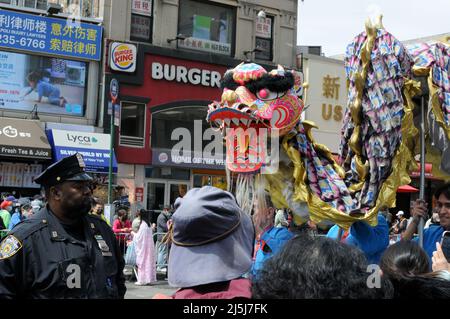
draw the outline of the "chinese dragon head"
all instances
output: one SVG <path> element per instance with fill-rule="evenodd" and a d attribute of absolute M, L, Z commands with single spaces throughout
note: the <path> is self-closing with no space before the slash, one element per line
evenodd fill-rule
<path fill-rule="evenodd" d="M 259 147 L 261 139 L 266 139 L 271 132 L 276 131 L 279 136 L 283 136 L 293 128 L 299 120 L 303 107 L 303 102 L 297 97 L 302 89 L 302 78 L 298 72 L 285 70 L 280 66 L 276 69 L 268 72 L 260 65 L 252 63 L 242 63 L 233 69 L 226 72 L 222 84 L 223 93 L 220 102 L 214 102 L 209 105 L 207 121 L 214 125 L 219 127 L 226 132 L 227 152 L 227 167 L 230 171 L 240 173 L 258 173 L 265 163 L 267 148 Z M 246 134 L 239 134 L 239 128 L 252 133 Z"/>

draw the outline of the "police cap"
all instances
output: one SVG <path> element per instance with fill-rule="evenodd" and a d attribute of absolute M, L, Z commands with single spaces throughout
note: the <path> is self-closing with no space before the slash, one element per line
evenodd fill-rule
<path fill-rule="evenodd" d="M 85 164 L 82 156 L 78 153 L 74 154 L 74 155 L 64 158 L 50 166 L 45 170 L 37 177 L 34 180 L 35 183 L 40 184 L 45 187 L 48 187 L 68 181 L 90 181 L 94 180 L 85 172 Z"/>

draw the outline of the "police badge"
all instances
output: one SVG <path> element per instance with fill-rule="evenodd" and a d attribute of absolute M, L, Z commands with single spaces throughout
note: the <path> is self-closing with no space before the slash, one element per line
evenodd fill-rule
<path fill-rule="evenodd" d="M 17 253 L 22 247 L 22 243 L 14 236 L 13 235 L 9 235 L 5 238 L 4 238 L 0 245 L 0 260 L 6 259 L 11 257 Z"/>

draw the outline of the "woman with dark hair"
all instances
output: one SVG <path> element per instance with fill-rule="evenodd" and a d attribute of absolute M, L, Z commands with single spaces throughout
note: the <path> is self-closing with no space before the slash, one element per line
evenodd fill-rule
<path fill-rule="evenodd" d="M 380 265 L 383 276 L 389 279 L 394 286 L 395 298 L 450 298 L 450 281 L 442 279 L 439 272 L 430 273 L 431 266 L 426 251 L 414 242 L 402 240 L 390 246 L 384 253 L 381 259 Z"/>
<path fill-rule="evenodd" d="M 126 242 L 127 238 L 130 236 L 126 235 L 131 233 L 132 227 L 130 220 L 128 218 L 128 213 L 126 209 L 122 208 L 120 209 L 119 209 L 117 213 L 117 217 L 114 221 L 113 226 L 113 231 L 116 235 L 116 237 L 119 242 L 120 247 L 123 255 L 124 253 L 125 255 Z"/>
<path fill-rule="evenodd" d="M 138 212 L 138 216 L 140 219 L 139 231 L 133 236 L 133 242 L 135 247 L 136 257 L 136 264 L 138 268 L 136 285 L 148 285 L 156 281 L 156 269 L 155 250 L 153 238 L 153 234 L 150 222 L 150 211 L 142 209 Z"/>
<path fill-rule="evenodd" d="M 369 285 L 371 273 L 364 255 L 359 249 L 324 237 L 312 237 L 305 233 L 301 233 L 286 243 L 286 244 L 278 254 L 267 260 L 260 272 L 258 279 L 253 283 L 252 292 L 255 299 L 340 299 L 344 298 L 355 299 L 367 299 L 390 298 L 393 294 L 392 284 L 383 277 L 373 288 Z"/>

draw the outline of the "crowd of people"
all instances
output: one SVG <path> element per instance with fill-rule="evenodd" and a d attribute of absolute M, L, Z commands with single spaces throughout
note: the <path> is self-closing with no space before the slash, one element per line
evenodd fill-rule
<path fill-rule="evenodd" d="M 389 240 L 390 228 L 386 219 L 387 212 L 379 212 L 377 226 L 373 227 L 363 222 L 356 222 L 347 230 L 340 230 L 338 226 L 331 227 L 326 236 L 317 235 L 317 225 L 308 223 L 301 227 L 291 227 L 290 216 L 281 211 L 276 211 L 267 195 L 268 220 L 272 223 L 263 222 L 265 227 L 252 225 L 248 216 L 241 211 L 231 194 L 212 187 L 191 190 L 176 203 L 171 235 L 172 245 L 169 257 L 169 284 L 181 288 L 172 296 L 157 295 L 155 298 L 321 298 L 358 298 L 367 299 L 390 298 L 450 298 L 450 197 L 450 184 L 445 184 L 435 192 L 440 223 L 432 225 L 424 231 L 423 248 L 418 245 L 416 236 L 418 220 L 426 217 L 426 204 L 418 199 L 412 207 L 412 220 L 406 228 L 400 241 L 392 244 Z M 261 233 L 255 234 L 254 229 L 264 229 Z"/>
<path fill-rule="evenodd" d="M 399 221 L 396 228 L 403 229 L 400 240 L 395 243 L 388 241 L 391 229 L 387 210 L 379 212 L 377 225 L 373 227 L 362 221 L 354 222 L 349 229 L 341 229 L 336 225 L 324 228 L 311 222 L 297 226 L 289 210 L 277 210 L 266 193 L 263 205 L 254 205 L 254 211 L 265 217 L 257 220 L 242 211 L 231 193 L 209 186 L 192 189 L 175 201 L 174 207 L 166 206 L 156 219 L 152 212 L 138 207 L 134 215 L 127 206 L 117 208 L 112 227 L 104 214 L 103 203 L 92 195 L 92 180 L 83 170 L 79 158 L 74 157 L 52 165 L 36 180 L 44 186 L 45 197 L 17 198 L 5 193 L 0 204 L 0 219 L 4 230 L 10 230 L 0 245 L 0 297 L 13 297 L 23 295 L 33 298 L 123 298 L 126 290 L 123 271 L 126 264 L 135 266 L 137 285 L 150 285 L 156 282 L 157 271 L 165 271 L 169 284 L 179 289 L 172 296 L 157 295 L 153 298 L 185 299 L 194 298 L 214 299 L 223 298 L 359 298 L 367 299 L 388 298 L 450 298 L 450 183 L 442 186 L 435 192 L 437 223 L 433 222 L 423 231 L 423 249 L 418 244 L 417 229 L 420 219 L 427 219 L 428 204 L 417 199 L 412 206 L 410 223 L 405 222 L 402 213 L 398 212 Z M 86 277 L 83 285 L 70 281 L 71 276 L 64 275 L 63 280 L 69 289 L 61 289 L 61 282 L 52 273 L 64 274 L 64 268 L 69 274 L 77 267 L 88 269 L 87 260 L 93 260 L 95 273 L 81 271 Z M 66 260 L 58 265 L 51 260 Z M 88 259 L 80 258 L 85 253 Z"/>

